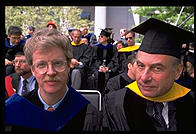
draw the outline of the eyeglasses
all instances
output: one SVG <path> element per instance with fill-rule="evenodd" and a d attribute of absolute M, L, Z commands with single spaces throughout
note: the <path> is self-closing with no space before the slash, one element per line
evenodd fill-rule
<path fill-rule="evenodd" d="M 101 35 L 100 34 L 99 38 L 103 38 L 105 36 Z"/>
<path fill-rule="evenodd" d="M 12 39 L 16 40 L 20 40 L 22 38 L 19 36 L 11 36 Z"/>
<path fill-rule="evenodd" d="M 25 64 L 26 62 L 26 60 L 14 60 L 12 61 L 13 65 L 14 65 L 19 62 L 19 64 Z"/>
<path fill-rule="evenodd" d="M 130 40 L 134 37 L 129 37 L 125 38 L 126 40 L 130 39 Z"/>
<path fill-rule="evenodd" d="M 38 62 L 34 64 L 33 63 L 33 67 L 32 65 L 33 69 L 35 69 L 36 72 L 40 74 L 45 74 L 48 70 L 48 63 L 44 61 L 39 61 L 41 62 Z M 54 60 L 56 61 L 53 61 L 49 64 L 51 64 L 53 69 L 57 72 L 63 72 L 66 68 L 66 64 L 67 62 L 63 60 Z"/>

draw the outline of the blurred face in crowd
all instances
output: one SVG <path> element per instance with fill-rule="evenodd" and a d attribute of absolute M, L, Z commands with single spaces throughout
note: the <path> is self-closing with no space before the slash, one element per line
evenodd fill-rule
<path fill-rule="evenodd" d="M 109 37 L 103 36 L 105 35 L 100 35 L 99 38 L 99 42 L 103 44 L 107 44 L 107 41 Z"/>
<path fill-rule="evenodd" d="M 31 35 L 33 34 L 33 30 L 27 29 L 28 34 Z"/>
<path fill-rule="evenodd" d="M 126 41 L 129 47 L 130 46 L 131 46 L 135 44 L 135 38 L 132 33 L 128 33 L 125 37 Z"/>
<path fill-rule="evenodd" d="M 123 48 L 123 44 L 122 43 L 118 43 L 116 44 L 117 50 L 118 50 L 122 48 Z"/>
<path fill-rule="evenodd" d="M 66 61 L 66 58 L 64 54 L 62 49 L 58 47 L 54 46 L 48 46 L 45 48 L 36 50 L 33 54 L 33 61 L 32 72 L 35 77 L 39 85 L 41 95 L 51 94 L 55 94 L 60 96 L 65 93 L 66 87 L 67 79 L 69 71 L 69 66 Z M 43 98 L 45 97 L 43 96 L 42 96 Z"/>
<path fill-rule="evenodd" d="M 10 43 L 14 45 L 18 45 L 20 43 L 21 39 L 21 35 L 19 34 L 11 34 L 13 35 L 8 35 L 9 40 L 10 38 Z"/>
<path fill-rule="evenodd" d="M 48 28 L 51 29 L 55 29 L 57 28 L 53 25 L 48 25 Z"/>
<path fill-rule="evenodd" d="M 88 31 L 87 27 L 83 27 L 82 29 L 81 27 L 81 31 L 82 35 L 86 35 L 88 32 Z"/>
<path fill-rule="evenodd" d="M 135 80 L 135 76 L 136 66 L 136 62 L 132 63 L 134 64 L 128 63 L 127 67 L 128 65 L 128 72 L 127 73 L 129 77 L 133 80 Z"/>
<path fill-rule="evenodd" d="M 81 40 L 84 44 L 88 45 L 88 39 L 86 38 L 82 38 Z"/>
<path fill-rule="evenodd" d="M 190 74 L 194 73 L 194 66 L 190 63 L 192 62 L 187 61 L 186 64 L 186 70 L 189 75 L 192 75 Z"/>
<path fill-rule="evenodd" d="M 21 76 L 28 74 L 31 74 L 31 69 L 26 60 L 25 56 L 23 55 L 16 55 L 14 61 L 13 60 L 14 64 L 15 70 L 18 75 Z"/>
<path fill-rule="evenodd" d="M 142 51 L 138 51 L 137 58 L 137 62 L 136 60 L 137 65 L 136 74 L 136 80 L 139 88 L 142 94 L 147 97 L 154 97 L 161 96 L 167 93 L 171 88 L 174 82 L 174 80 L 176 80 L 179 78 L 183 68 L 181 64 L 178 64 L 175 69 L 174 66 L 174 57 L 166 55 L 156 54 L 150 54 Z"/>
<path fill-rule="evenodd" d="M 126 30 L 127 29 L 121 29 L 120 31 L 120 35 L 121 37 L 125 36 Z"/>
<path fill-rule="evenodd" d="M 81 40 L 81 32 L 77 31 L 73 31 L 73 37 L 72 35 L 73 41 L 74 43 L 78 44 Z"/>

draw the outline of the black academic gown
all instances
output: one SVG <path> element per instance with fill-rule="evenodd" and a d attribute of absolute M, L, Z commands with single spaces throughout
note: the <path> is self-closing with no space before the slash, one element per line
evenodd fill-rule
<path fill-rule="evenodd" d="M 127 85 L 133 82 L 134 81 L 136 81 L 131 79 L 130 78 L 127 74 L 127 72 L 123 72 L 125 73 L 122 73 L 108 80 L 108 81 L 105 88 L 104 93 L 105 94 L 109 92 L 109 91 L 113 91 L 118 90 L 123 88 Z"/>
<path fill-rule="evenodd" d="M 147 100 L 137 95 L 129 89 L 128 88 L 124 88 L 121 90 L 119 90 L 106 94 L 103 100 L 103 130 L 105 131 L 109 130 L 110 131 L 156 131 L 151 119 L 146 112 L 146 107 L 147 103 L 146 102 Z M 176 109 L 176 114 L 175 118 L 177 123 L 176 128 L 177 131 L 193 131 L 194 129 L 194 107 L 192 95 L 188 94 L 176 100 L 171 102 L 172 103 L 173 103 Z M 169 105 L 170 101 L 168 104 Z"/>
<path fill-rule="evenodd" d="M 81 62 L 85 65 L 88 65 L 89 63 L 89 59 L 91 55 L 90 56 L 91 49 L 89 48 L 90 47 L 84 44 L 79 44 L 81 45 L 75 46 L 72 45 L 73 58 L 74 58 Z"/>
<path fill-rule="evenodd" d="M 95 87 L 102 92 L 105 85 L 105 81 L 109 80 L 108 79 L 113 77 L 119 73 L 117 72 L 118 66 L 118 57 L 117 59 L 118 53 L 116 47 L 111 44 L 109 44 L 106 46 L 105 46 L 101 44 L 97 44 L 94 48 L 93 46 L 93 55 L 90 67 L 91 71 L 90 72 L 90 76 L 93 76 L 96 84 L 94 87 Z M 97 71 L 99 70 L 99 66 L 103 65 L 103 64 L 109 68 L 110 70 L 110 72 L 105 73 Z M 104 62 L 105 59 L 105 64 Z"/>
<path fill-rule="evenodd" d="M 87 100 L 80 94 L 72 88 L 70 86 L 68 91 L 67 94 L 64 99 L 58 107 L 54 112 L 50 112 L 43 109 L 43 105 L 38 97 L 37 90 L 34 90 L 25 96 L 25 98 L 20 96 L 17 94 L 15 94 L 6 101 L 5 106 L 5 122 L 7 131 L 16 131 L 18 130 L 23 131 L 27 130 L 50 131 L 98 131 L 100 128 L 100 114 L 98 110 Z"/>
<path fill-rule="evenodd" d="M 82 43 L 82 44 L 75 46 L 71 45 L 72 48 L 73 58 L 77 59 L 78 61 L 83 63 L 83 65 L 81 66 L 77 66 L 70 70 L 70 76 L 71 76 L 72 70 L 74 69 L 78 69 L 80 71 L 81 75 L 82 83 L 81 87 L 84 87 L 86 85 L 86 81 L 89 70 L 89 66 L 91 58 L 92 53 L 91 51 L 91 47 L 86 45 L 87 44 Z M 71 85 L 71 77 L 70 78 L 69 76 L 68 83 L 69 84 Z"/>

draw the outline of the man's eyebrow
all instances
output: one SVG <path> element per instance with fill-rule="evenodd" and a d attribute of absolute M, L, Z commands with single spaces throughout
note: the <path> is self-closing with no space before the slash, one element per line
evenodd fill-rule
<path fill-rule="evenodd" d="M 166 66 L 161 63 L 155 63 L 150 65 L 151 67 L 160 66 L 164 68 L 166 68 Z M 143 64 L 143 65 L 145 64 L 140 61 L 138 59 L 137 62 L 136 60 L 137 64 Z"/>
<path fill-rule="evenodd" d="M 151 65 L 152 67 L 159 66 L 164 68 L 167 67 L 160 63 L 156 63 Z"/>
<path fill-rule="evenodd" d="M 143 64 L 143 63 L 138 60 L 136 60 L 136 63 Z"/>

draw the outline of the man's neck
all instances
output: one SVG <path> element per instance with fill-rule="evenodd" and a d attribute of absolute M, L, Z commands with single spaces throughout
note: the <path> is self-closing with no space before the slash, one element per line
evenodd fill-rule
<path fill-rule="evenodd" d="M 45 103 L 46 103 L 51 106 L 57 103 L 62 99 L 65 94 L 66 90 L 66 88 L 65 86 L 65 90 L 60 91 L 56 93 L 47 93 L 43 91 L 42 90 L 44 89 L 40 89 L 40 94 Z"/>
<path fill-rule="evenodd" d="M 103 44 L 101 45 L 107 46 L 108 42 L 104 42 L 100 44 Z"/>
<path fill-rule="evenodd" d="M 28 79 L 32 74 L 33 73 L 27 73 L 21 76 L 25 79 Z"/>

